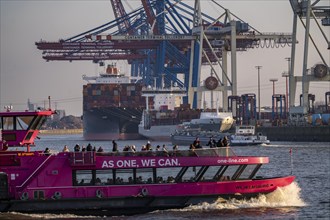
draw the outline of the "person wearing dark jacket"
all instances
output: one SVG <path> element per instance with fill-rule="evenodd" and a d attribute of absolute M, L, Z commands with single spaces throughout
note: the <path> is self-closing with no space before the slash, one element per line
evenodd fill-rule
<path fill-rule="evenodd" d="M 112 150 L 113 152 L 117 152 L 118 150 L 118 146 L 115 140 L 112 141 L 113 146 Z"/>

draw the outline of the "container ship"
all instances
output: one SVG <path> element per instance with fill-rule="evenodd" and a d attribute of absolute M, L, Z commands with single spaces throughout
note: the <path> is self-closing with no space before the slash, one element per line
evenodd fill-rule
<path fill-rule="evenodd" d="M 142 92 L 143 84 L 137 80 L 120 73 L 118 68 L 113 64 L 107 65 L 105 73 L 100 73 L 99 76 L 88 76 L 84 75 L 83 77 L 88 83 L 83 86 L 83 125 L 84 131 L 83 135 L 85 140 L 137 139 L 141 138 L 138 132 L 138 126 L 141 120 L 143 110 L 145 109 L 146 98 L 142 96 Z"/>

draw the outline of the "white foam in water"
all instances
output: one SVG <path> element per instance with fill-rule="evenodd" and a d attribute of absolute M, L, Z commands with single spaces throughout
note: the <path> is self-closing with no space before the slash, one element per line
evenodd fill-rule
<path fill-rule="evenodd" d="M 266 195 L 261 195 L 256 198 L 254 198 L 247 200 L 239 200 L 235 199 L 225 200 L 220 198 L 216 202 L 211 204 L 207 203 L 203 203 L 201 204 L 188 207 L 185 209 L 186 211 L 193 210 L 208 210 L 231 209 L 249 208 L 264 207 L 299 207 L 306 206 L 306 203 L 301 199 L 300 194 L 301 189 L 296 182 L 294 182 L 288 186 L 279 188 L 273 192 Z"/>
<path fill-rule="evenodd" d="M 11 212 L 11 214 L 16 215 L 17 215 L 17 219 L 23 219 L 25 215 L 27 219 L 62 219 L 82 219 L 87 218 L 85 219 L 98 218 L 102 218 L 98 216 L 79 216 L 72 214 L 28 214 L 15 212 Z"/>

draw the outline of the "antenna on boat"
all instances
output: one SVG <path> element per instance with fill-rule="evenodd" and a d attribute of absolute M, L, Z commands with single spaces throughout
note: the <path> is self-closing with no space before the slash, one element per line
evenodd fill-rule
<path fill-rule="evenodd" d="M 49 110 L 51 110 L 51 99 L 49 95 L 48 98 Z"/>
<path fill-rule="evenodd" d="M 291 176 L 293 173 L 293 161 L 292 152 L 292 148 L 290 148 L 290 155 L 291 169 Z"/>

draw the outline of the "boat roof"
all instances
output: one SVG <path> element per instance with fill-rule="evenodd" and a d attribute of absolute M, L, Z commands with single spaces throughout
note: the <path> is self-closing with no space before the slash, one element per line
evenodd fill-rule
<path fill-rule="evenodd" d="M 31 111 L 27 110 L 23 111 L 10 111 L 0 112 L 0 117 L 19 116 L 31 116 L 40 115 L 49 116 L 55 113 L 53 110 L 49 109 L 47 110 L 37 110 Z"/>

